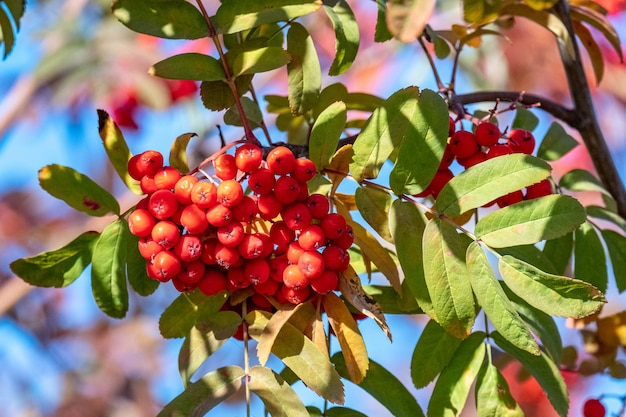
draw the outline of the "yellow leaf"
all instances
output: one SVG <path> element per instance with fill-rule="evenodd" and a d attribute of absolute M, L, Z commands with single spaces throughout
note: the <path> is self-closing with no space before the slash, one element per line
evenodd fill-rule
<path fill-rule="evenodd" d="M 335 192 L 342 180 L 348 175 L 350 162 L 354 153 L 352 145 L 346 145 L 337 150 L 337 151 L 334 155 L 329 166 L 326 170 L 329 178 L 332 183 L 331 196 Z"/>
<path fill-rule="evenodd" d="M 334 197 L 343 203 L 347 210 L 352 211 L 357 210 L 355 196 L 350 194 L 336 193 L 335 192 Z"/>
<path fill-rule="evenodd" d="M 598 337 L 603 344 L 611 347 L 622 346 L 626 346 L 626 311 L 602 318 L 597 321 Z"/>
<path fill-rule="evenodd" d="M 351 381 L 358 385 L 364 379 L 369 367 L 369 360 L 364 341 L 361 335 L 355 320 L 343 301 L 335 294 L 331 292 L 323 296 L 323 305 L 331 326 L 339 342 L 346 364 Z"/>
<path fill-rule="evenodd" d="M 382 309 L 375 299 L 368 295 L 363 288 L 359 277 L 350 265 L 345 271 L 339 274 L 339 289 L 345 299 L 360 312 L 373 319 L 386 334 L 390 341 L 392 341 L 392 336 L 389 328 L 386 322 Z"/>

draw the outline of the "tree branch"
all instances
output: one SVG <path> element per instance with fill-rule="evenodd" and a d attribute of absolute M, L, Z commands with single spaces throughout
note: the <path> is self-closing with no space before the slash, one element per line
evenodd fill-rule
<path fill-rule="evenodd" d="M 553 10 L 566 27 L 574 49 L 574 56 L 572 57 L 563 43 L 559 41 L 558 46 L 566 74 L 574 106 L 574 110 L 578 121 L 576 126 L 588 150 L 600 179 L 606 188 L 617 202 L 618 213 L 621 217 L 626 218 L 626 190 L 618 172 L 600 128 L 596 117 L 590 90 L 582 63 L 571 20 L 568 2 L 565 0 L 561 0 L 554 6 Z"/>

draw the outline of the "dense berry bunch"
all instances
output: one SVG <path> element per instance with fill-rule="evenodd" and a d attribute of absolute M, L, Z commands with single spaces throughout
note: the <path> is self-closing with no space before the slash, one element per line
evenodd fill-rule
<path fill-rule="evenodd" d="M 429 186 L 421 193 L 415 196 L 424 197 L 431 195 L 436 199 L 441 189 L 455 176 L 449 167 L 455 159 L 463 168 L 467 169 L 489 159 L 508 154 L 519 153 L 532 154 L 535 148 L 535 138 L 531 132 L 523 129 L 511 129 L 504 138 L 497 124 L 489 122 L 483 122 L 477 125 L 474 132 L 463 130 L 456 131 L 454 121 L 450 117 L 449 130 L 449 139 L 439 168 Z M 553 192 L 550 180 L 546 179 L 525 189 L 514 192 L 500 198 L 488 205 L 495 203 L 502 207 L 516 203 L 525 199 L 528 200 L 551 194 Z"/>
<path fill-rule="evenodd" d="M 154 151 L 146 151 L 131 158 L 128 165 L 129 174 L 139 182 L 146 196 L 128 217 L 130 232 L 139 237 L 139 251 L 146 260 L 148 276 L 162 282 L 171 281 L 179 291 L 186 292 L 197 288 L 209 296 L 224 290 L 232 292 L 249 287 L 254 289 L 253 301 L 258 305 L 268 303 L 264 296 L 274 296 L 279 302 L 302 303 L 315 293 L 323 294 L 338 288 L 338 274 L 347 268 L 350 260 L 348 250 L 353 242 L 352 229 L 341 215 L 331 212 L 328 199 L 320 194 L 309 194 L 306 183 L 316 174 L 314 163 L 306 158 L 296 158 L 289 148 L 280 146 L 272 149 L 264 159 L 260 148 L 251 144 L 242 144 L 233 155 L 225 153 L 216 158 L 213 164 L 215 173 L 208 178 L 182 174 L 173 167 L 164 166 L 162 154 Z"/>

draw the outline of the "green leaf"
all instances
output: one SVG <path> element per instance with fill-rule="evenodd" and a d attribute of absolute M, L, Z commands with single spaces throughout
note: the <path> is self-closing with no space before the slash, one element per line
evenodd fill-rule
<path fill-rule="evenodd" d="M 366 293 L 375 299 L 385 313 L 386 314 L 423 314 L 422 310 L 418 305 L 410 289 L 406 280 L 402 283 L 402 296 L 400 296 L 396 290 L 390 286 L 376 285 L 368 285 L 363 287 Z"/>
<path fill-rule="evenodd" d="M 474 322 L 475 314 L 474 297 L 466 268 L 465 257 L 467 245 L 461 238 L 455 227 L 436 218 L 429 221 L 426 225 L 423 237 L 423 254 L 425 279 L 433 305 L 435 315 L 434 319 L 447 331 L 461 339 L 468 337 Z"/>
<path fill-rule="evenodd" d="M 614 275 L 618 290 L 621 293 L 626 290 L 626 237 L 611 230 L 602 230 L 602 235 L 608 250 L 611 260 Z"/>
<path fill-rule="evenodd" d="M 287 64 L 288 80 L 288 93 L 289 108 L 293 114 L 301 115 L 312 109 L 320 93 L 322 82 L 322 77 L 319 59 L 313 41 L 305 27 L 296 22 L 292 22 L 287 35 L 287 51 L 291 57 L 291 61 Z"/>
<path fill-rule="evenodd" d="M 484 341 L 485 335 L 483 332 L 474 332 L 460 344 L 450 362 L 443 370 L 436 383 L 429 401 L 428 408 L 428 417 L 458 416 L 464 407 L 472 385 L 477 375 L 484 360 L 486 350 Z"/>
<path fill-rule="evenodd" d="M 126 267 L 128 247 L 131 236 L 127 222 L 123 219 L 118 219 L 106 227 L 95 244 L 93 250 L 91 278 L 93 295 L 98 307 L 107 315 L 114 318 L 124 318 L 128 309 L 128 293 L 126 279 Z"/>
<path fill-rule="evenodd" d="M 616 225 L 622 229 L 622 230 L 626 231 L 626 220 L 614 212 L 604 207 L 596 206 L 591 205 L 586 207 L 587 214 L 592 217 L 601 219 L 606 220 Z"/>
<path fill-rule="evenodd" d="M 367 415 L 352 409 L 344 407 L 333 407 L 328 409 L 324 415 L 326 417 L 367 417 Z"/>
<path fill-rule="evenodd" d="M 263 126 L 263 116 L 257 103 L 253 100 L 247 97 L 241 97 L 240 101 L 247 119 L 252 129 Z M 236 104 L 233 104 L 226 112 L 224 115 L 224 122 L 229 125 L 242 127 L 243 125 L 241 115 L 239 114 L 239 110 Z"/>
<path fill-rule="evenodd" d="M 566 417 L 568 413 L 569 403 L 566 385 L 558 368 L 543 352 L 538 356 L 529 353 L 516 347 L 507 341 L 498 333 L 495 332 L 490 335 L 498 346 L 508 353 L 520 362 L 525 370 L 529 372 L 537 381 L 547 395 L 553 407 L 561 417 Z"/>
<path fill-rule="evenodd" d="M 478 303 L 483 309 L 495 328 L 510 342 L 519 348 L 535 355 L 539 354 L 539 348 L 528 328 L 519 315 L 505 293 L 492 270 L 485 254 L 476 242 L 472 242 L 467 250 L 467 259 L 470 282 Z"/>
<path fill-rule="evenodd" d="M 562 176 L 559 182 L 559 187 L 567 189 L 571 191 L 596 191 L 608 196 L 612 196 L 604 187 L 600 181 L 589 171 L 581 169 L 573 169 Z"/>
<path fill-rule="evenodd" d="M 378 188 L 365 186 L 360 186 L 355 191 L 355 200 L 359 212 L 367 222 L 382 238 L 393 244 L 393 238 L 389 226 L 389 214 L 393 200 L 389 193 Z"/>
<path fill-rule="evenodd" d="M 326 0 L 323 8 L 330 19 L 334 29 L 336 42 L 335 47 L 335 57 L 329 71 L 329 75 L 334 76 L 342 74 L 351 66 L 355 59 L 358 51 L 360 39 L 359 38 L 359 29 L 354 15 L 348 3 L 344 0 Z"/>
<path fill-rule="evenodd" d="M 359 182 L 367 178 L 376 178 L 383 164 L 408 136 L 416 132 L 412 122 L 414 116 L 417 111 L 419 91 L 417 87 L 408 87 L 392 94 L 380 107 L 375 110 L 358 136 L 353 146 L 354 154 L 350 167 L 350 171 L 354 179 Z"/>
<path fill-rule="evenodd" d="M 427 23 L 431 18 L 435 5 L 435 0 L 401 0 L 401 1 L 387 2 L 386 19 L 388 29 L 395 38 L 402 42 L 407 43 L 415 42 L 423 33 Z"/>
<path fill-rule="evenodd" d="M 546 241 L 543 248 L 543 252 L 547 258 L 551 260 L 552 265 L 554 265 L 554 270 L 552 271 L 546 269 L 536 264 L 535 265 L 549 272 L 553 272 L 560 275 L 564 275 L 570 262 L 573 248 L 573 233 L 568 233 L 560 237 Z"/>
<path fill-rule="evenodd" d="M 375 28 L 374 41 L 378 43 L 385 42 L 392 39 L 393 37 L 387 25 L 386 18 L 386 0 L 376 0 L 377 5 L 378 7 L 376 24 Z"/>
<path fill-rule="evenodd" d="M 149 69 L 149 73 L 160 78 L 180 80 L 212 81 L 225 80 L 226 78 L 222 65 L 220 61 L 210 56 L 198 53 L 184 53 L 169 57 L 155 64 Z"/>
<path fill-rule="evenodd" d="M 172 417 L 203 416 L 216 406 L 233 395 L 240 389 L 243 384 L 244 370 L 238 366 L 225 366 L 210 372 L 205 375 L 199 380 L 191 384 L 179 395 L 173 400 L 159 413 L 157 417 Z"/>
<path fill-rule="evenodd" d="M 451 217 L 455 217 L 472 209 L 477 208 L 489 203 L 497 198 L 541 181 L 550 175 L 551 168 L 549 164 L 538 158 L 528 155 L 517 153 L 487 160 L 462 172 L 450 180 L 443 188 L 439 194 L 434 208 L 439 211 Z"/>
<path fill-rule="evenodd" d="M 282 67 L 290 62 L 290 55 L 280 47 L 263 47 L 258 49 L 248 50 L 244 50 L 235 55 L 232 62 L 232 69 L 234 77 L 246 74 L 252 74 L 269 71 Z"/>
<path fill-rule="evenodd" d="M 586 220 L 586 213 L 583 206 L 574 198 L 563 195 L 550 195 L 540 198 L 523 201 L 488 214 L 478 221 L 475 230 L 476 237 L 491 247 L 503 247 L 536 243 L 540 241 L 556 238 L 574 230 Z"/>
<path fill-rule="evenodd" d="M 449 363 L 462 341 L 443 329 L 436 321 L 430 320 L 423 330 L 413 352 L 411 362 L 411 376 L 414 386 L 419 389 L 425 387 L 434 380 Z"/>
<path fill-rule="evenodd" d="M 313 12 L 322 6 L 322 0 L 265 0 L 261 2 L 254 0 L 224 0 L 212 19 L 218 32 L 224 34 L 240 32 L 249 29 L 268 23 L 287 21 Z"/>
<path fill-rule="evenodd" d="M 204 106 L 208 109 L 214 111 L 218 111 L 226 109 L 234 105 L 235 101 L 232 92 L 226 83 L 222 81 L 203 81 L 200 86 L 200 95 Z M 235 78 L 235 82 L 239 96 L 243 95 L 249 88 L 253 75 L 246 75 Z"/>
<path fill-rule="evenodd" d="M 515 117 L 512 123 L 511 128 L 516 129 L 516 128 L 523 129 L 530 131 L 534 130 L 537 126 L 539 122 L 539 118 L 531 111 L 522 105 L 517 105 Z"/>
<path fill-rule="evenodd" d="M 571 136 L 566 132 L 562 125 L 553 121 L 541 142 L 541 143 L 537 152 L 538 157 L 547 161 L 556 161 L 580 144 Z"/>
<path fill-rule="evenodd" d="M 339 376 L 326 356 L 318 349 L 316 345 L 294 326 L 286 322 L 281 328 L 272 346 L 272 352 L 279 358 L 312 390 L 329 401 L 340 404 L 344 402 L 344 394 L 343 385 Z M 269 313 L 258 311 L 252 311 L 246 318 L 249 324 L 249 332 L 252 338 L 258 339 L 269 322 Z"/>
<path fill-rule="evenodd" d="M 534 245 L 521 245 L 519 246 L 515 246 L 503 248 L 500 248 L 496 251 L 501 255 L 510 255 L 525 262 L 529 263 L 549 273 L 558 274 L 558 271 L 552 262 L 552 258 L 549 257 L 536 246 Z"/>
<path fill-rule="evenodd" d="M 4 44 L 4 48 L 3 59 L 6 59 L 9 54 L 13 49 L 15 41 L 15 35 L 11 21 L 11 17 L 0 4 L 0 47 Z"/>
<path fill-rule="evenodd" d="M 321 171 L 329 166 L 333 157 L 336 153 L 340 137 L 344 129 L 347 117 L 346 106 L 344 102 L 338 101 L 333 103 L 321 112 L 315 121 L 311 130 L 309 142 L 309 157 L 315 164 L 318 170 Z"/>
<path fill-rule="evenodd" d="M 91 262 L 93 248 L 94 244 L 99 238 L 100 234 L 93 231 L 89 231 L 80 235 L 66 245 L 58 249 L 52 251 L 44 252 L 32 257 L 19 259 L 11 262 L 10 267 L 15 274 L 26 282 L 33 285 L 41 287 L 54 287 L 59 288 L 67 286 L 74 282 Z"/>
<path fill-rule="evenodd" d="M 385 406 L 394 417 L 418 417 L 424 415 L 420 407 L 415 398 L 399 380 L 392 373 L 376 362 L 370 360 L 370 368 L 364 379 L 358 386 L 364 390 L 377 400 L 381 405 Z M 344 357 L 339 351 L 331 357 L 331 359 L 340 375 L 345 378 L 349 378 Z"/>
<path fill-rule="evenodd" d="M 501 274 L 504 281 L 513 292 L 534 307 L 551 315 L 576 318 L 583 318 L 598 311 L 606 301 L 604 295 L 594 287 L 587 283 L 576 279 L 546 273 L 531 265 L 506 255 L 500 258 L 498 265 Z"/>
<path fill-rule="evenodd" d="M 190 133 L 192 132 L 179 135 L 175 140 L 170 150 L 169 159 L 169 164 L 175 168 L 183 174 L 189 172 L 189 168 L 187 160 L 187 148 L 190 141 L 193 137 L 197 137 L 197 133 Z"/>
<path fill-rule="evenodd" d="M 553 6 L 559 1 L 557 0 L 524 0 L 524 2 L 532 8 L 536 10 L 545 10 L 549 9 Z"/>
<path fill-rule="evenodd" d="M 600 239 L 590 222 L 585 222 L 574 232 L 574 276 L 579 279 L 591 284 L 603 292 L 606 292 L 608 281 L 608 274 L 604 249 Z"/>
<path fill-rule="evenodd" d="M 168 39 L 198 39 L 209 35 L 207 24 L 199 10 L 190 3 L 184 0 L 169 0 L 165 1 L 143 0 L 113 0 L 112 10 L 116 18 L 131 30 L 141 33 Z"/>
<path fill-rule="evenodd" d="M 55 164 L 44 166 L 39 172 L 39 182 L 41 187 L 51 195 L 66 202 L 68 205 L 77 210 L 92 216 L 101 217 L 111 213 L 119 215 L 120 211 L 119 203 L 111 194 L 85 175 L 78 172 L 71 168 Z"/>
<path fill-rule="evenodd" d="M 309 417 L 309 413 L 296 393 L 282 378 L 269 368 L 261 366 L 253 366 L 249 372 L 249 380 L 248 384 L 251 391 L 257 395 L 263 402 L 272 417 Z"/>
<path fill-rule="evenodd" d="M 143 194 L 138 182 L 131 177 L 128 173 L 128 162 L 132 155 L 125 140 L 121 131 L 115 122 L 105 110 L 97 109 L 98 119 L 98 130 L 109 159 L 120 177 L 129 190 L 139 195 Z"/>
<path fill-rule="evenodd" d="M 478 415 L 485 417 L 524 417 L 524 413 L 511 395 L 507 381 L 496 367 L 489 361 L 485 361 L 477 377 L 476 388 L 476 410 Z"/>
<path fill-rule="evenodd" d="M 571 5 L 570 10 L 571 16 L 573 20 L 587 23 L 602 33 L 609 42 L 617 54 L 621 62 L 623 62 L 623 57 L 620 38 L 618 33 L 607 16 L 594 10 L 589 7 L 585 7 L 582 5 Z"/>
<path fill-rule="evenodd" d="M 160 283 L 159 281 L 151 278 L 147 275 L 146 266 L 146 260 L 141 255 L 138 249 L 138 244 L 139 238 L 131 234 L 128 239 L 128 249 L 126 263 L 126 270 L 128 281 L 134 291 L 142 296 L 148 296 L 155 292 Z"/>
<path fill-rule="evenodd" d="M 393 202 L 389 215 L 389 228 L 394 240 L 398 259 L 408 285 L 420 308 L 431 317 L 435 316 L 431 298 L 427 288 L 424 274 L 422 252 L 422 238 L 425 228 L 424 219 L 415 204 L 398 199 Z"/>
<path fill-rule="evenodd" d="M 180 338 L 185 337 L 196 323 L 200 316 L 200 311 L 204 314 L 213 314 L 217 313 L 227 299 L 227 292 L 221 292 L 212 296 L 207 296 L 199 291 L 195 291 L 189 294 L 182 294 L 178 297 L 165 309 L 160 318 L 159 323 L 159 328 L 161 335 L 165 338 Z"/>
<path fill-rule="evenodd" d="M 465 21 L 469 23 L 479 24 L 480 23 L 490 22 L 498 17 L 502 1 L 498 0 L 497 1 L 481 0 L 467 0 L 463 2 L 463 16 Z"/>
<path fill-rule="evenodd" d="M 562 340 L 557 326 L 552 316 L 541 311 L 535 308 L 510 290 L 504 282 L 500 281 L 502 288 L 506 295 L 515 306 L 515 308 L 521 317 L 531 330 L 538 338 L 541 342 L 546 352 L 555 363 L 561 363 L 561 359 L 563 354 L 563 349 Z"/>
<path fill-rule="evenodd" d="M 447 106 L 443 98 L 431 90 L 423 90 L 419 96 L 419 100 L 409 119 L 409 129 L 406 136 L 395 150 L 397 151 L 397 158 L 389 179 L 392 190 L 397 194 L 418 194 L 427 188 L 440 165 L 448 137 L 449 121 Z M 420 164 L 415 164 L 415 155 L 420 155 Z"/>

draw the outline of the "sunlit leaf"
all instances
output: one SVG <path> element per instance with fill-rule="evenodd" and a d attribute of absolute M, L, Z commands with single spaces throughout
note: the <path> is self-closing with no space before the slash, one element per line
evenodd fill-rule
<path fill-rule="evenodd" d="M 190 3 L 184 0 L 155 1 L 151 0 L 114 0 L 112 6 L 114 16 L 132 31 L 168 39 L 197 39 L 208 36 L 208 26 L 200 11 Z"/>
<path fill-rule="evenodd" d="M 602 292 L 606 291 L 608 283 L 608 275 L 606 259 L 604 249 L 601 241 L 592 224 L 588 222 L 584 222 L 574 233 L 574 276 L 579 279 L 591 284 Z"/>
<path fill-rule="evenodd" d="M 248 385 L 251 391 L 261 399 L 272 417 L 309 417 L 309 413 L 295 391 L 278 375 L 272 369 L 262 366 L 253 366 L 249 372 L 249 380 Z"/>
<path fill-rule="evenodd" d="M 147 275 L 146 266 L 146 260 L 141 255 L 137 247 L 138 245 L 139 238 L 131 234 L 128 241 L 128 247 L 126 263 L 126 270 L 128 281 L 132 289 L 141 296 L 148 296 L 155 292 L 158 287 L 159 287 L 160 281 L 151 278 Z"/>
<path fill-rule="evenodd" d="M 522 189 L 527 186 L 541 181 L 550 175 L 551 167 L 544 160 L 528 155 L 517 153 L 487 160 L 468 169 L 457 175 L 445 185 L 439 194 L 434 208 L 439 211 L 449 216 L 454 217 L 472 209 L 480 207 L 506 194 Z"/>
<path fill-rule="evenodd" d="M 240 103 L 246 118 L 251 128 L 254 129 L 263 125 L 263 116 L 257 103 L 253 100 L 247 97 L 240 97 Z M 238 106 L 235 104 L 228 109 L 224 115 L 224 123 L 229 125 L 242 127 L 243 125 L 242 118 L 239 112 Z"/>
<path fill-rule="evenodd" d="M 326 417 L 367 417 L 367 415 L 352 409 L 344 407 L 333 407 L 328 409 L 324 415 Z"/>
<path fill-rule="evenodd" d="M 423 330 L 413 352 L 411 362 L 411 376 L 414 386 L 419 389 L 425 387 L 433 381 L 448 364 L 454 356 L 456 351 L 462 340 L 445 331 L 437 322 L 431 319 L 427 324 Z"/>
<path fill-rule="evenodd" d="M 333 76 L 341 74 L 347 70 L 353 63 L 359 47 L 359 29 L 354 15 L 347 1 L 343 0 L 328 0 L 324 2 L 324 10 L 330 19 L 335 31 L 335 56 L 333 61 L 329 70 L 329 75 Z"/>
<path fill-rule="evenodd" d="M 431 90 L 424 90 L 420 93 L 418 102 L 409 119 L 409 130 L 396 149 L 397 157 L 389 178 L 391 188 L 397 194 L 416 194 L 422 192 L 430 183 L 440 165 L 448 137 L 449 119 L 446 103 L 440 95 Z M 420 164 L 415 163 L 415 155 L 420 155 Z"/>
<path fill-rule="evenodd" d="M 474 297 L 470 283 L 465 261 L 465 256 L 467 245 L 460 237 L 455 227 L 436 218 L 427 222 L 422 241 L 423 248 L 424 270 L 426 283 L 432 302 L 435 315 L 434 319 L 447 331 L 459 338 L 466 338 L 470 333 L 474 322 L 475 314 Z"/>
<path fill-rule="evenodd" d="M 39 172 L 39 183 L 42 188 L 53 196 L 63 201 L 73 208 L 84 213 L 94 216 L 101 217 L 111 213 L 120 215 L 120 210 L 119 203 L 110 193 L 88 177 L 71 168 L 55 164 L 44 166 Z"/>
<path fill-rule="evenodd" d="M 280 47 L 265 47 L 257 49 L 240 51 L 233 59 L 232 66 L 233 76 L 239 76 L 245 74 L 251 74 L 269 71 L 279 68 L 285 65 L 290 61 L 290 57 L 288 53 Z"/>
<path fill-rule="evenodd" d="M 309 142 L 309 157 L 315 164 L 318 170 L 321 171 L 329 166 L 333 157 L 337 151 L 339 140 L 345 126 L 347 116 L 345 103 L 339 101 L 334 103 L 322 111 L 315 121 L 311 130 Z"/>
<path fill-rule="evenodd" d="M 586 220 L 586 213 L 583 206 L 574 198 L 563 195 L 550 195 L 543 197 L 524 201 L 487 214 L 477 224 L 475 230 L 475 236 L 491 247 L 502 247 L 536 243 L 540 241 L 559 237 L 574 230 Z"/>
<path fill-rule="evenodd" d="M 331 402 L 342 404 L 344 400 L 344 394 L 343 385 L 339 375 L 326 356 L 319 350 L 315 344 L 300 331 L 289 323 L 284 323 L 274 341 L 271 351 L 279 358 L 311 389 L 319 395 Z M 258 340 L 270 320 L 270 313 L 259 311 L 253 311 L 248 314 L 246 319 L 249 325 L 249 335 Z"/>
<path fill-rule="evenodd" d="M 402 297 L 391 286 L 375 285 L 368 285 L 363 287 L 366 293 L 375 299 L 385 313 L 386 314 L 423 314 L 422 310 L 418 305 L 416 300 L 408 286 L 406 279 L 402 285 Z"/>
<path fill-rule="evenodd" d="M 169 159 L 169 165 L 175 168 L 182 173 L 186 173 L 189 172 L 189 168 L 187 160 L 187 148 L 189 143 L 192 138 L 198 135 L 195 133 L 186 133 L 178 136 L 173 143 L 170 150 Z"/>
<path fill-rule="evenodd" d="M 195 291 L 188 294 L 185 293 L 176 298 L 163 312 L 159 320 L 159 328 L 161 335 L 165 338 L 181 338 L 187 336 L 191 329 L 196 323 L 199 317 L 200 312 L 207 314 L 216 314 L 227 299 L 227 292 L 222 292 L 212 296 L 207 296 L 199 291 Z"/>
<path fill-rule="evenodd" d="M 407 87 L 396 92 L 386 99 L 380 107 L 375 110 L 360 133 L 353 146 L 354 156 L 350 165 L 350 171 L 355 180 L 359 182 L 366 178 L 376 178 L 382 165 L 407 136 L 415 132 L 412 122 L 414 116 L 417 111 L 419 91 L 417 87 Z"/>
<path fill-rule="evenodd" d="M 238 366 L 225 366 L 210 372 L 197 381 L 188 385 L 186 389 L 169 403 L 164 408 L 156 417 L 198 417 L 203 416 L 216 406 L 236 393 L 243 385 L 244 370 Z"/>
<path fill-rule="evenodd" d="M 19 277 L 30 284 L 42 287 L 64 287 L 74 282 L 91 262 L 93 248 L 94 244 L 99 238 L 100 234 L 93 231 L 89 231 L 80 235 L 66 245 L 58 249 L 41 253 L 32 257 L 24 258 L 13 261 L 10 265 L 11 270 Z"/>
<path fill-rule="evenodd" d="M 547 395 L 553 407 L 561 417 L 566 417 L 568 413 L 569 403 L 567 388 L 558 367 L 542 352 L 538 357 L 516 347 L 506 340 L 498 332 L 493 332 L 491 335 L 497 345 L 516 359 L 522 364 L 523 368 L 533 376 Z"/>
<path fill-rule="evenodd" d="M 288 78 L 288 93 L 289 107 L 294 114 L 303 114 L 312 108 L 319 96 L 322 83 L 321 67 L 313 41 L 305 27 L 296 22 L 292 22 L 287 35 L 287 51 L 291 57 L 291 61 L 287 64 Z"/>
<path fill-rule="evenodd" d="M 537 152 L 538 157 L 547 161 L 554 161 L 559 159 L 580 144 L 571 136 L 566 132 L 562 125 L 553 121 L 541 142 L 541 143 Z"/>
<path fill-rule="evenodd" d="M 613 273 L 617 286 L 618 291 L 621 293 L 626 290 L 626 237 L 611 230 L 602 230 L 602 235 L 609 253 L 613 269 Z"/>
<path fill-rule="evenodd" d="M 339 343 L 343 356 L 350 380 L 356 384 L 360 384 L 366 376 L 369 366 L 369 360 L 364 340 L 352 315 L 344 303 L 338 296 L 331 292 L 323 296 L 322 302 L 330 324 Z"/>
<path fill-rule="evenodd" d="M 511 394 L 506 380 L 497 368 L 489 361 L 485 361 L 477 377 L 476 388 L 476 410 L 479 415 L 485 417 L 525 417 L 523 412 Z"/>
<path fill-rule="evenodd" d="M 483 362 L 486 351 L 484 342 L 485 334 L 482 332 L 474 332 L 460 344 L 449 363 L 443 370 L 436 383 L 429 401 L 428 408 L 428 416 L 432 417 L 455 416 L 459 415 L 465 404 L 471 388 Z"/>
<path fill-rule="evenodd" d="M 588 171 L 583 169 L 574 169 L 569 171 L 562 176 L 559 182 L 560 187 L 573 191 L 592 191 L 599 192 L 608 196 L 610 196 L 610 194 L 603 185 L 598 178 Z"/>
<path fill-rule="evenodd" d="M 132 178 L 128 173 L 128 162 L 132 155 L 125 140 L 121 131 L 115 122 L 105 110 L 97 109 L 98 119 L 98 130 L 109 159 L 118 174 L 127 187 L 136 194 L 140 195 L 143 194 L 137 181 Z"/>
<path fill-rule="evenodd" d="M 198 53 L 184 53 L 169 57 L 155 64 L 149 69 L 149 73 L 160 78 L 180 80 L 213 81 L 224 80 L 226 77 L 222 65 L 220 61 L 210 56 Z"/>
<path fill-rule="evenodd" d="M 610 222 L 621 228 L 624 231 L 626 231 L 626 220 L 613 211 L 603 207 L 591 205 L 586 207 L 587 214 L 592 217 L 605 220 Z"/>
<path fill-rule="evenodd" d="M 488 22 L 496 19 L 502 3 L 501 0 L 494 1 L 484 0 L 467 0 L 463 2 L 463 16 L 465 21 L 469 23 L 478 24 Z"/>
<path fill-rule="evenodd" d="M 405 43 L 410 43 L 415 41 L 423 32 L 427 23 L 430 19 L 434 10 L 435 4 L 435 0 L 402 0 L 400 1 L 392 1 L 386 3 L 386 21 L 389 32 L 398 40 Z"/>
<path fill-rule="evenodd" d="M 107 315 L 114 318 L 121 318 L 125 316 L 128 309 L 128 294 L 126 278 L 126 269 L 127 249 L 131 235 L 127 223 L 124 219 L 118 219 L 106 227 L 94 245 L 93 250 L 91 276 L 92 292 L 97 305 Z"/>
<path fill-rule="evenodd" d="M 390 231 L 388 218 L 392 203 L 392 197 L 386 192 L 374 187 L 362 186 L 355 189 L 355 199 L 359 212 L 367 222 L 382 238 L 393 244 L 393 238 Z"/>
<path fill-rule="evenodd" d="M 522 245 L 503 248 L 500 248 L 496 251 L 501 255 L 510 255 L 525 262 L 529 263 L 549 273 L 558 274 L 557 267 L 552 263 L 553 259 L 535 245 L 528 244 L 530 245 Z"/>
<path fill-rule="evenodd" d="M 516 346 L 535 355 L 539 354 L 539 348 L 528 328 L 522 320 L 500 285 L 483 251 L 477 243 L 472 242 L 467 250 L 467 260 L 469 276 L 473 291 L 478 303 L 483 309 L 497 331 L 501 333 L 503 337 Z"/>
<path fill-rule="evenodd" d="M 320 8 L 322 4 L 322 0 L 265 0 L 262 2 L 255 0 L 224 0 L 212 19 L 218 32 L 223 34 L 240 32 L 249 29 L 260 26 L 264 24 L 291 20 L 291 19 L 311 13 Z"/>
<path fill-rule="evenodd" d="M 218 111 L 226 109 L 234 105 L 235 101 L 232 92 L 226 83 L 222 81 L 203 81 L 200 85 L 200 95 L 203 104 L 208 110 Z M 239 96 L 243 95 L 249 88 L 253 75 L 244 75 L 236 78 L 235 82 Z"/>
<path fill-rule="evenodd" d="M 376 362 L 370 360 L 370 367 L 367 374 L 359 386 L 368 393 L 389 410 L 390 414 L 396 417 L 417 417 L 424 416 L 423 412 L 420 407 L 415 398 L 395 375 Z M 348 378 L 348 371 L 346 365 L 345 359 L 339 351 L 331 359 L 342 377 Z"/>
<path fill-rule="evenodd" d="M 415 204 L 398 199 L 393 202 L 389 215 L 389 223 L 390 231 L 395 241 L 396 251 L 405 279 L 420 308 L 431 317 L 435 317 L 435 312 L 433 307 L 431 298 L 427 288 L 424 274 L 422 252 L 422 238 L 425 228 L 425 224 L 422 216 Z"/>
<path fill-rule="evenodd" d="M 531 265 L 506 255 L 500 258 L 498 266 L 504 281 L 512 291 L 531 305 L 548 314 L 566 317 L 583 318 L 598 311 L 606 301 L 604 295 L 592 285 L 576 279 L 546 273 Z"/>
<path fill-rule="evenodd" d="M 390 330 L 386 322 L 382 309 L 376 300 L 366 293 L 361 284 L 359 277 L 350 265 L 347 269 L 339 274 L 339 283 L 338 287 L 340 292 L 347 301 L 360 312 L 373 319 L 386 334 L 390 341 L 392 338 Z"/>
<path fill-rule="evenodd" d="M 202 332 L 193 326 L 185 339 L 181 347 L 178 358 L 178 364 L 179 370 L 184 386 L 187 387 L 191 381 L 191 378 L 201 365 L 226 342 L 229 338 L 219 339 L 212 331 L 206 332 Z"/>
<path fill-rule="evenodd" d="M 332 183 L 331 194 L 334 194 L 342 180 L 348 175 L 350 163 L 354 153 L 352 145 L 347 144 L 341 147 L 333 156 L 329 168 L 328 177 Z"/>

